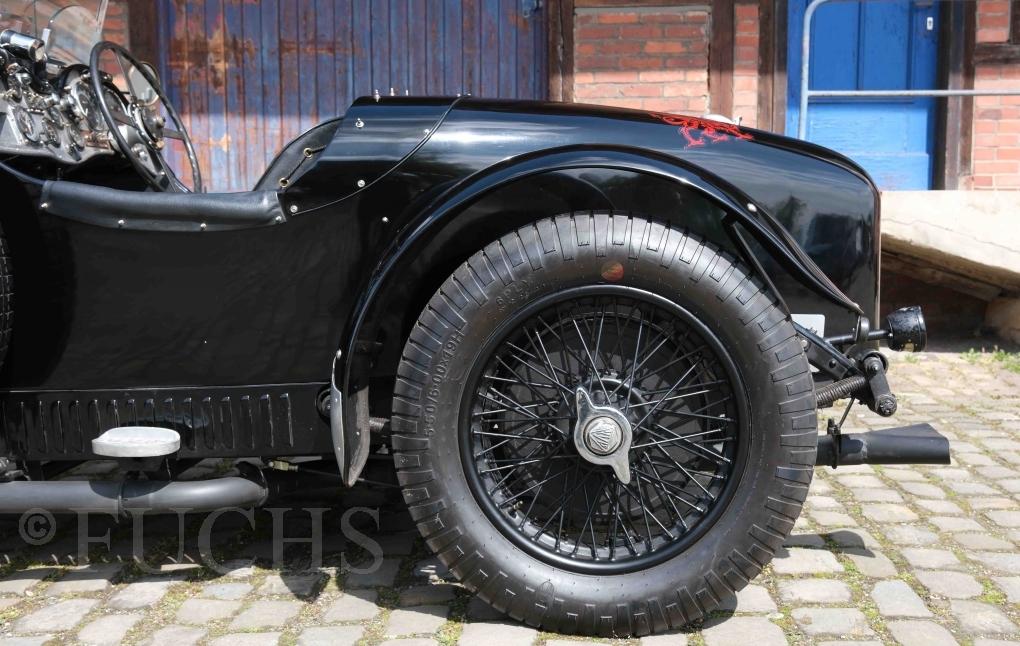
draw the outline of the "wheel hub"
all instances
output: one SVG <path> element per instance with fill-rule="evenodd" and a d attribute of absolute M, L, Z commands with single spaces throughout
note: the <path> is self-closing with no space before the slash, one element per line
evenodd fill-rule
<path fill-rule="evenodd" d="M 577 421 L 574 429 L 573 438 L 576 450 L 581 457 L 592 464 L 611 466 L 621 483 L 628 484 L 631 478 L 629 462 L 629 452 L 632 439 L 632 429 L 626 417 L 616 407 L 595 405 L 585 389 L 579 386 L 575 391 L 577 411 Z"/>
<path fill-rule="evenodd" d="M 588 450 L 600 456 L 610 455 L 622 444 L 623 434 L 622 428 L 616 421 L 607 416 L 599 416 L 590 420 L 584 429 L 583 439 Z"/>

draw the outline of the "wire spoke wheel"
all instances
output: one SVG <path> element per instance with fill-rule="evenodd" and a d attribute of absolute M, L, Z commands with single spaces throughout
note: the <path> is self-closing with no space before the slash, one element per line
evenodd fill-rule
<path fill-rule="evenodd" d="M 782 302 L 733 257 L 688 231 L 621 213 L 577 212 L 526 225 L 478 251 L 448 278 L 424 308 L 406 340 L 394 388 L 392 438 L 397 475 L 409 510 L 428 546 L 467 588 L 503 613 L 546 631 L 620 637 L 676 629 L 705 618 L 762 571 L 794 526 L 814 471 L 817 440 L 816 398 L 807 357 Z"/>
<path fill-rule="evenodd" d="M 567 292 L 503 325 L 505 333 L 493 343 L 469 385 L 462 434 L 462 456 L 474 495 L 510 539 L 545 561 L 575 570 L 622 571 L 644 568 L 676 554 L 702 533 L 722 506 L 740 473 L 737 467 L 747 438 L 741 393 L 724 348 L 704 325 L 667 301 L 609 289 Z"/>

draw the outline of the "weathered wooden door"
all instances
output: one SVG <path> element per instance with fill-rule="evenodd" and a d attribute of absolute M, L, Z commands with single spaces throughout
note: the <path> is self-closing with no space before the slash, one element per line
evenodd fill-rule
<path fill-rule="evenodd" d="M 250 189 L 279 149 L 299 133 L 323 120 L 343 113 L 354 98 L 379 91 L 418 95 L 454 95 L 465 92 L 487 97 L 543 99 L 547 96 L 545 16 L 537 0 L 184 0 L 158 0 L 158 67 L 171 99 L 183 114 L 197 150 L 208 190 L 233 191 Z"/>

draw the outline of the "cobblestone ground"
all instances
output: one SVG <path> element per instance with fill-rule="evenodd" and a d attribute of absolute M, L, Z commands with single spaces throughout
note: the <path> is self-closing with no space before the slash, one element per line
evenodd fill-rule
<path fill-rule="evenodd" d="M 893 386 L 902 398 L 898 424 L 931 421 L 953 441 L 953 465 L 946 467 L 859 467 L 818 471 L 805 511 L 786 549 L 726 610 L 684 633 L 634 640 L 581 640 L 612 643 L 733 645 L 895 643 L 913 646 L 1020 644 L 1020 376 L 994 361 L 947 353 L 894 357 Z M 290 543 L 282 556 L 273 553 L 273 512 L 260 512 L 254 529 L 238 513 L 223 515 L 212 527 L 211 556 L 223 564 L 220 572 L 198 564 L 202 550 L 189 539 L 178 554 L 176 518 L 148 519 L 141 534 L 98 517 L 83 525 L 60 519 L 53 540 L 37 546 L 24 543 L 13 520 L 6 523 L 5 559 L 0 572 L 0 644 L 82 643 L 191 644 L 454 644 L 564 644 L 574 641 L 503 620 L 451 581 L 442 567 L 424 551 L 404 512 L 375 491 L 353 491 L 343 506 L 381 507 L 380 530 L 373 535 L 383 547 L 383 567 L 368 575 L 349 571 L 339 559 L 342 552 L 351 566 L 369 558 L 349 531 L 350 544 L 340 539 L 337 508 L 324 513 L 326 537 L 322 566 L 316 568 L 308 544 Z M 275 518 L 287 537 L 309 536 L 316 512 L 296 509 Z M 85 528 L 91 537 L 110 535 L 110 548 L 94 543 L 87 566 L 77 555 L 78 533 Z M 855 408 L 846 430 L 883 427 L 886 421 Z M 147 572 L 131 561 L 131 536 L 143 536 L 146 561 L 162 565 Z M 187 518 L 184 536 L 199 536 L 203 518 Z M 111 469 L 111 464 L 91 464 L 78 478 Z M 303 509 L 329 506 L 306 495 L 298 503 Z M 364 527 L 369 515 L 361 511 L 351 521 Z M 31 537 L 46 533 L 46 526 L 30 526 Z M 200 466 L 196 475 L 208 475 L 215 467 Z"/>

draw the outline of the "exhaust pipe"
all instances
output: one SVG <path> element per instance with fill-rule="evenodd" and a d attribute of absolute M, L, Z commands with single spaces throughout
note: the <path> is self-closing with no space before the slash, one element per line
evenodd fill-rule
<path fill-rule="evenodd" d="M 950 465 L 950 449 L 948 440 L 934 429 L 930 424 L 925 423 L 864 433 L 832 434 L 819 437 L 817 450 L 816 467 L 829 466 L 833 468 L 843 465 L 878 464 L 919 464 Z"/>
<path fill-rule="evenodd" d="M 43 509 L 53 513 L 101 513 L 120 516 L 138 512 L 153 513 L 208 512 L 231 507 L 244 508 L 263 505 L 269 495 L 268 485 L 242 477 L 235 476 L 193 481 L 163 481 L 145 480 L 115 481 L 17 481 L 0 484 L 0 513 L 22 513 L 30 509 Z"/>

